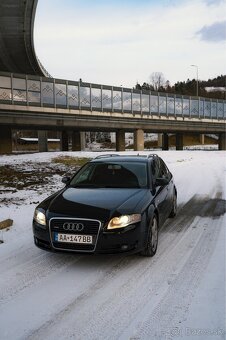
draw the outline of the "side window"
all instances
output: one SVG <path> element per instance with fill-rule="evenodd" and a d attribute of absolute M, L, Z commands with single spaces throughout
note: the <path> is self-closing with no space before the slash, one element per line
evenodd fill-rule
<path fill-rule="evenodd" d="M 152 163 L 151 164 L 151 174 L 155 182 L 155 179 L 159 177 L 160 170 L 159 169 L 159 163 L 158 159 L 153 159 Z"/>
<path fill-rule="evenodd" d="M 169 179 L 170 175 L 169 177 L 169 171 L 168 169 L 162 160 L 163 159 L 159 159 L 160 166 L 159 170 L 160 168 L 159 178 L 165 178 Z"/>
<path fill-rule="evenodd" d="M 170 173 L 167 167 L 161 158 L 154 158 L 151 164 L 151 174 L 155 182 L 156 178 L 166 178 L 170 180 Z"/>
<path fill-rule="evenodd" d="M 160 177 L 160 166 L 159 159 L 156 158 L 155 160 L 154 158 L 151 164 L 151 173 L 153 177 L 153 178 L 155 182 L 155 179 Z"/>

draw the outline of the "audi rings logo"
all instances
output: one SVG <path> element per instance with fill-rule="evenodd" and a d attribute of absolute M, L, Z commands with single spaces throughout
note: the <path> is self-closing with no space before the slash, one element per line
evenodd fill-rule
<path fill-rule="evenodd" d="M 84 228 L 84 225 L 81 223 L 80 223 L 67 222 L 63 224 L 63 229 L 67 231 L 77 231 L 81 232 Z"/>

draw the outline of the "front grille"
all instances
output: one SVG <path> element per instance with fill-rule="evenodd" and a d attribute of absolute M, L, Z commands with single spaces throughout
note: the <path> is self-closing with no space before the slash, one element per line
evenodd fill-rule
<path fill-rule="evenodd" d="M 97 220 L 86 219 L 66 218 L 52 218 L 50 221 L 50 231 L 51 241 L 54 248 L 57 249 L 75 251 L 93 252 L 95 250 L 98 237 L 101 224 L 101 222 Z M 66 234 L 85 235 L 92 235 L 93 239 L 93 243 L 91 244 L 84 244 L 72 243 L 58 242 L 54 240 L 54 232 Z M 79 223 L 84 225 L 84 229 L 82 231 L 78 231 L 66 230 L 63 227 L 64 223 Z"/>
<path fill-rule="evenodd" d="M 99 229 L 99 222 L 94 220 L 88 220 L 64 219 L 52 219 L 51 222 L 51 231 L 61 232 L 66 233 L 66 232 L 63 227 L 63 224 L 67 222 L 80 223 L 84 224 L 84 228 L 82 232 L 76 231 L 76 234 L 97 234 Z"/>

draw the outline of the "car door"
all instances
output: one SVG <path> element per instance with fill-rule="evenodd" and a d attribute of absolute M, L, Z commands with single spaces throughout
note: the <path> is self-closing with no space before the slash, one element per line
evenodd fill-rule
<path fill-rule="evenodd" d="M 168 218 L 172 208 L 172 204 L 174 189 L 173 179 L 172 175 L 164 162 L 161 158 L 159 158 L 160 166 L 160 177 L 161 175 L 163 179 L 164 177 L 168 182 L 168 184 L 166 186 L 167 191 L 166 206 L 166 218 Z"/>
<path fill-rule="evenodd" d="M 160 162 L 160 158 L 155 158 L 152 163 L 151 168 L 151 170 L 153 178 L 153 183 L 155 195 L 155 203 L 159 213 L 159 221 L 160 227 L 168 217 L 169 213 L 169 201 L 168 188 L 168 184 L 160 186 L 156 184 L 156 179 L 159 178 L 166 178 L 167 176 L 167 172 L 164 166 L 164 163 Z"/>
<path fill-rule="evenodd" d="M 161 160 L 164 164 L 164 166 L 166 170 L 166 177 L 167 177 L 169 181 L 168 186 L 168 197 L 169 209 L 169 213 L 170 213 L 172 209 L 173 201 L 175 193 L 175 189 L 174 180 L 172 175 L 165 163 Z"/>

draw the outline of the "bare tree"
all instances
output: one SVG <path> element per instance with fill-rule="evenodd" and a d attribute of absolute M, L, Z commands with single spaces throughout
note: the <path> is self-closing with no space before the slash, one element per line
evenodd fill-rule
<path fill-rule="evenodd" d="M 150 76 L 150 83 L 153 87 L 155 91 L 161 90 L 159 89 L 165 86 L 165 80 L 164 76 L 162 72 L 153 72 Z"/>

